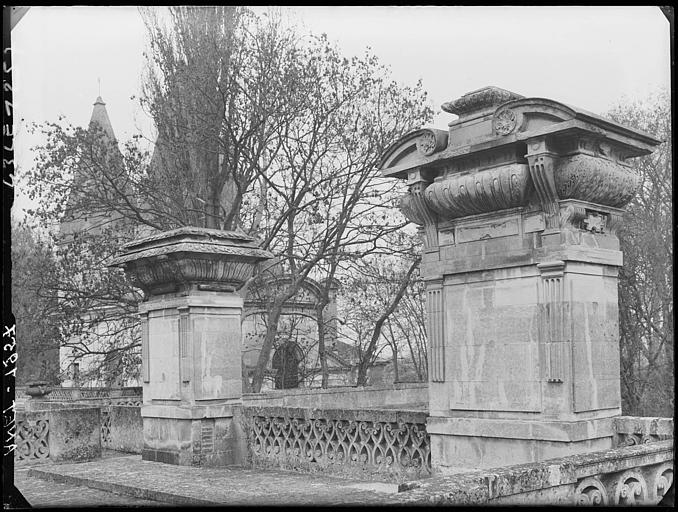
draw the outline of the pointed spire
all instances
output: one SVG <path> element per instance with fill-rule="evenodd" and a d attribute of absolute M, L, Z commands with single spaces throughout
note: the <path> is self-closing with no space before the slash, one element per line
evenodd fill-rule
<path fill-rule="evenodd" d="M 116 139 L 104 102 L 100 95 L 98 96 L 95 102 L 89 125 L 91 127 L 96 123 L 112 141 Z"/>

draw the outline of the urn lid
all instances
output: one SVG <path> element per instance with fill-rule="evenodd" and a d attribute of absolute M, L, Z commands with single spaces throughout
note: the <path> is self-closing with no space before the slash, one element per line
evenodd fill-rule
<path fill-rule="evenodd" d="M 254 238 L 244 233 L 188 226 L 152 235 L 123 245 L 123 254 L 114 259 L 109 266 L 123 266 L 131 261 L 175 253 L 187 253 L 208 254 L 232 256 L 246 259 L 254 263 L 272 258 L 271 253 L 260 248 L 254 243 Z"/>
<path fill-rule="evenodd" d="M 251 277 L 255 264 L 273 257 L 271 253 L 258 247 L 253 238 L 243 233 L 194 227 L 183 227 L 175 230 L 160 233 L 127 243 L 123 247 L 123 253 L 112 261 L 109 267 L 122 267 L 134 284 L 140 288 L 148 295 L 154 295 L 173 292 L 186 287 L 197 286 L 200 290 L 219 291 L 233 291 L 238 289 Z"/>
<path fill-rule="evenodd" d="M 488 86 L 465 94 L 460 98 L 445 103 L 440 107 L 446 112 L 451 113 L 463 117 L 497 106 L 510 101 L 525 98 L 521 95 L 495 86 Z"/>

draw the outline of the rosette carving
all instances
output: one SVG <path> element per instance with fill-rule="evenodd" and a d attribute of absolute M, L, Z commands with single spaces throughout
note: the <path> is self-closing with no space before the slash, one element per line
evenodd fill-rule
<path fill-rule="evenodd" d="M 425 194 L 428 203 L 442 218 L 449 219 L 456 218 L 526 205 L 531 188 L 530 174 L 528 166 L 524 164 L 511 164 L 462 175 L 454 175 L 433 183 L 426 189 Z"/>
<path fill-rule="evenodd" d="M 422 129 L 421 134 L 416 141 L 416 146 L 418 151 L 425 156 L 429 156 L 446 148 L 448 140 L 448 133 L 444 131 L 431 129 Z"/>
<path fill-rule="evenodd" d="M 560 159 L 556 165 L 555 182 L 557 194 L 560 199 L 575 199 L 619 208 L 625 206 L 633 197 L 638 186 L 638 178 L 635 172 L 631 169 L 608 160 L 583 154 L 577 154 Z"/>
<path fill-rule="evenodd" d="M 493 127 L 495 132 L 499 135 L 507 135 L 515 129 L 517 125 L 517 115 L 512 109 L 503 109 L 496 113 L 493 119 Z"/>

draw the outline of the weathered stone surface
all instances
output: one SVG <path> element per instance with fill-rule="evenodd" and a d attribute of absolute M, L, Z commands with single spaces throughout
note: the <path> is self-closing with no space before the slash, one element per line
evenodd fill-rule
<path fill-rule="evenodd" d="M 55 462 L 70 461 L 84 461 L 99 458 L 101 453 L 100 424 L 101 426 L 100 409 L 96 407 L 83 408 L 59 409 L 50 410 L 48 414 L 50 426 L 49 440 L 50 454 L 50 459 Z"/>
<path fill-rule="evenodd" d="M 143 445 L 143 423 L 141 415 L 141 408 L 136 406 L 104 406 L 102 410 L 106 410 L 109 417 L 109 438 L 106 444 L 106 448 L 122 452 L 133 453 L 141 453 Z"/>
<path fill-rule="evenodd" d="M 422 482 L 419 486 L 399 495 L 401 503 L 459 504 L 526 505 L 589 505 L 596 504 L 619 505 L 634 503 L 657 504 L 673 480 L 673 441 L 664 441 L 645 445 L 599 451 L 553 459 L 538 463 L 519 464 L 478 471 L 470 470 L 435 476 Z"/>

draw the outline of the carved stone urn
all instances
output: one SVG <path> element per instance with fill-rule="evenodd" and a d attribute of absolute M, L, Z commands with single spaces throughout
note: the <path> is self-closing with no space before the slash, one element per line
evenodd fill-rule
<path fill-rule="evenodd" d="M 256 246 L 252 237 L 242 233 L 194 227 L 184 227 L 131 242 L 123 246 L 123 254 L 114 260 L 110 265 L 122 267 L 131 278 L 134 284 L 143 290 L 147 296 L 159 295 L 193 288 L 199 290 L 233 292 L 240 288 L 252 274 L 254 267 L 258 262 L 270 259 L 272 255 Z"/>
<path fill-rule="evenodd" d="M 34 399 L 42 398 L 50 394 L 52 390 L 48 382 L 40 380 L 32 381 L 26 383 L 26 388 L 25 393 Z"/>
<path fill-rule="evenodd" d="M 242 397 L 241 358 L 241 323 L 243 300 L 237 292 L 252 274 L 256 264 L 272 257 L 270 253 L 257 247 L 253 238 L 241 233 L 191 227 L 186 227 L 143 238 L 125 245 L 122 253 L 110 265 L 121 267 L 137 286 L 145 292 L 145 300 L 140 305 L 143 399 L 142 411 L 144 439 L 141 459 L 175 464 L 218 466 L 242 463 L 246 453 L 246 447 L 238 418 Z"/>
<path fill-rule="evenodd" d="M 612 446 L 611 418 L 620 414 L 619 339 L 617 277 L 622 258 L 616 233 L 624 213 L 622 209 L 632 198 L 639 183 L 629 159 L 649 154 L 659 142 L 648 135 L 577 108 L 550 99 L 529 98 L 495 87 L 484 87 L 443 105 L 442 109 L 457 116 L 447 131 L 430 128 L 413 131 L 391 145 L 382 156 L 380 167 L 384 176 L 406 180 L 409 189 L 399 204 L 405 216 L 420 227 L 424 242 L 421 270 L 427 289 L 429 361 L 429 417 L 426 428 L 431 436 L 431 461 L 435 469 L 495 467 L 513 463 L 533 462 Z"/>

